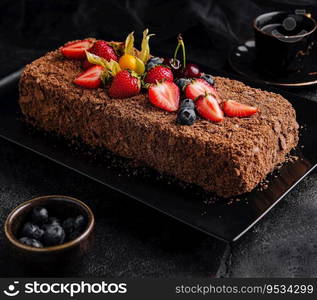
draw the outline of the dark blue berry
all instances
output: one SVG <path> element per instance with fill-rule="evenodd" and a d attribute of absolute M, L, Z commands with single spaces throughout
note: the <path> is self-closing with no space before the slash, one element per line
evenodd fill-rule
<path fill-rule="evenodd" d="M 32 239 L 27 237 L 23 237 L 19 239 L 20 242 L 28 246 L 34 247 L 37 248 L 43 248 L 43 246 L 41 242 L 35 239 Z"/>
<path fill-rule="evenodd" d="M 74 224 L 75 230 L 78 231 L 82 231 L 84 228 L 86 224 L 85 217 L 82 215 L 78 215 L 75 219 Z"/>
<path fill-rule="evenodd" d="M 50 217 L 48 220 L 47 224 L 56 225 L 61 225 L 61 223 L 59 219 L 55 217 Z"/>
<path fill-rule="evenodd" d="M 44 230 L 46 230 L 48 226 L 53 225 L 57 225 L 61 226 L 61 223 L 59 219 L 54 217 L 50 217 L 47 222 L 47 223 L 42 225 L 41 228 Z"/>
<path fill-rule="evenodd" d="M 66 234 L 68 235 L 75 231 L 75 219 L 73 218 L 68 218 L 63 222 L 62 226 Z"/>
<path fill-rule="evenodd" d="M 196 115 L 195 110 L 190 108 L 184 107 L 179 110 L 177 116 L 177 122 L 182 125 L 191 125 L 195 122 L 196 118 Z"/>
<path fill-rule="evenodd" d="M 184 108 L 195 109 L 195 104 L 193 100 L 191 99 L 185 99 L 183 100 L 182 101 L 180 107 L 180 108 Z"/>
<path fill-rule="evenodd" d="M 32 239 L 41 240 L 43 236 L 44 232 L 45 231 L 38 227 L 40 226 L 38 226 L 33 224 L 29 222 L 25 224 L 22 229 L 22 236 L 24 236 Z"/>
<path fill-rule="evenodd" d="M 146 66 L 146 70 L 148 70 L 152 68 L 157 65 L 159 65 L 163 63 L 163 59 L 159 57 L 154 57 L 150 58 L 147 62 Z"/>
<path fill-rule="evenodd" d="M 44 233 L 44 242 L 45 246 L 53 246 L 62 244 L 65 240 L 65 232 L 63 228 L 61 226 L 57 225 L 49 225 L 46 229 Z"/>
<path fill-rule="evenodd" d="M 32 214 L 31 218 L 34 223 L 39 224 L 43 224 L 47 222 L 48 218 L 48 212 L 46 208 L 42 207 L 36 207 L 32 209 Z"/>
<path fill-rule="evenodd" d="M 191 81 L 191 80 L 187 78 L 179 78 L 175 80 L 175 84 L 182 90 L 184 90 L 187 84 L 188 85 Z"/>
<path fill-rule="evenodd" d="M 214 84 L 214 80 L 212 75 L 208 74 L 203 74 L 200 78 L 204 79 L 205 80 L 211 85 L 213 86 Z"/>

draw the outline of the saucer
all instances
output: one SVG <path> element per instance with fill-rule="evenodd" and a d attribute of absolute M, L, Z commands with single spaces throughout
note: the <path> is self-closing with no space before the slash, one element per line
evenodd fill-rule
<path fill-rule="evenodd" d="M 286 75 L 282 78 L 273 78 L 267 75 L 261 73 L 258 69 L 256 64 L 255 41 L 253 40 L 249 40 L 244 43 L 238 45 L 233 48 L 229 55 L 229 62 L 232 68 L 238 73 L 243 76 L 250 81 L 272 85 L 279 86 L 295 87 L 308 86 L 312 85 L 317 84 L 317 55 L 313 52 L 308 58 L 307 56 L 306 67 L 302 71 Z"/>

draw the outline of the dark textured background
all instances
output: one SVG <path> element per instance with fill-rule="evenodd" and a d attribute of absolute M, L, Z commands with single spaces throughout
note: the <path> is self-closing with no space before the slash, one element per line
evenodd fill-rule
<path fill-rule="evenodd" d="M 0 140 L 0 276 L 62 276 L 157 277 L 208 277 L 212 276 L 237 277 L 317 276 L 317 192 L 316 173 L 312 174 L 296 188 L 250 232 L 235 244 L 229 246 L 174 221 L 132 200 L 110 191 L 102 186 L 7 142 Z M 91 36 L 99 38 L 121 40 L 133 29 L 140 35 L 146 26 L 157 35 L 152 41 L 152 49 L 171 55 L 175 46 L 176 35 L 181 31 L 184 35 L 190 59 L 223 70 L 231 72 L 227 64 L 227 55 L 233 45 L 252 36 L 251 22 L 259 13 L 280 9 L 292 10 L 302 8 L 317 16 L 317 2 L 304 0 L 274 1 L 249 0 L 217 1 L 102 1 L 83 0 L 79 1 L 1 0 L 0 7 L 0 79 L 46 52 L 70 40 Z M 47 271 L 27 268 L 17 261 L 6 245 L 2 228 L 5 218 L 12 208 L 31 197 L 56 193 L 78 197 L 93 207 L 97 220 L 95 245 L 82 260 L 75 264 L 54 267 Z M 316 87 L 292 91 L 316 101 Z"/>

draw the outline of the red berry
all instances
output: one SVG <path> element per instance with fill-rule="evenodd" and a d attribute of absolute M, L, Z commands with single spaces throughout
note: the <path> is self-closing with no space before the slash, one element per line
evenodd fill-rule
<path fill-rule="evenodd" d="M 168 81 L 173 82 L 174 78 L 173 74 L 170 68 L 163 66 L 158 65 L 150 69 L 147 73 L 144 81 L 147 83 L 153 83 L 159 82 L 164 80 Z"/>
<path fill-rule="evenodd" d="M 201 76 L 201 73 L 199 68 L 196 64 L 188 63 L 185 68 L 183 72 L 182 72 L 184 77 L 189 78 L 197 78 Z"/>
<path fill-rule="evenodd" d="M 81 59 L 85 58 L 86 54 L 85 55 L 85 50 L 88 50 L 93 45 L 93 41 L 91 40 L 80 40 L 82 41 L 77 41 L 68 43 L 66 44 L 60 49 L 62 54 L 66 57 L 72 59 Z"/>
<path fill-rule="evenodd" d="M 178 110 L 179 107 L 180 93 L 178 86 L 174 83 L 172 82 L 166 81 L 164 82 L 160 82 L 154 85 L 151 85 L 149 89 L 148 90 L 149 99 L 150 101 L 153 105 L 163 109 L 170 112 Z"/>
<path fill-rule="evenodd" d="M 101 66 L 97 65 L 90 68 L 84 72 L 79 75 L 73 82 L 77 85 L 87 88 L 98 88 L 101 84 L 101 75 L 104 68 Z"/>
<path fill-rule="evenodd" d="M 113 79 L 110 87 L 108 92 L 111 98 L 127 98 L 132 97 L 140 93 L 141 83 L 139 78 L 131 73 L 131 72 L 127 70 L 123 70 L 119 72 L 118 72 Z"/>
<path fill-rule="evenodd" d="M 111 46 L 109 46 L 107 42 L 102 40 L 98 40 L 100 41 L 95 42 L 93 46 L 89 49 L 89 52 L 96 55 L 101 57 L 109 61 L 111 60 L 118 61 L 118 58 L 114 50 Z"/>
<path fill-rule="evenodd" d="M 233 100 L 229 100 L 223 103 L 223 109 L 226 115 L 230 117 L 245 117 L 250 116 L 256 113 L 259 110 L 255 107 L 243 104 L 240 103 Z"/>
<path fill-rule="evenodd" d="M 199 97 L 196 102 L 196 108 L 199 114 L 204 118 L 211 121 L 218 122 L 222 121 L 224 117 L 223 111 L 221 109 L 217 100 L 213 95 L 209 94 L 207 94 L 207 95 Z"/>
<path fill-rule="evenodd" d="M 189 84 L 186 86 L 185 91 L 186 98 L 188 98 L 194 100 L 198 97 L 207 93 L 208 93 L 212 94 L 216 96 L 216 98 L 219 98 L 216 91 L 214 87 L 213 87 L 209 84 L 203 79 L 199 78 L 194 80 Z"/>

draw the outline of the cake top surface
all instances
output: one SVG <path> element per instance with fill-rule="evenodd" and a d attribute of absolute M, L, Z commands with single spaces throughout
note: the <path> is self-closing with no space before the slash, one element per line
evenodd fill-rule
<path fill-rule="evenodd" d="M 189 138 L 197 139 L 198 136 L 200 141 L 213 142 L 219 145 L 224 145 L 229 142 L 232 147 L 247 143 L 256 144 L 257 138 L 262 136 L 265 132 L 271 128 L 277 132 L 281 131 L 281 127 L 287 118 L 294 117 L 295 113 L 290 103 L 280 95 L 262 90 L 249 87 L 238 81 L 220 77 L 215 77 L 215 86 L 220 97 L 224 100 L 234 100 L 244 104 L 255 106 L 259 109 L 258 113 L 246 118 L 226 117 L 222 122 L 216 123 L 200 118 L 191 126 L 182 126 L 176 123 L 176 113 L 168 112 L 154 106 L 149 102 L 147 94 L 144 92 L 134 97 L 123 99 L 116 99 L 110 98 L 105 88 L 91 89 L 87 89 L 74 85 L 73 80 L 84 70 L 82 70 L 80 61 L 65 59 L 59 49 L 46 54 L 26 67 L 23 76 L 25 77 L 30 76 L 36 79 L 37 83 L 49 90 L 56 89 L 62 89 L 68 95 L 67 99 L 76 99 L 76 101 L 92 103 L 99 109 L 116 110 L 120 117 L 128 116 L 144 126 L 160 126 L 162 130 L 168 130 L 172 132 L 174 136 L 180 135 Z"/>

